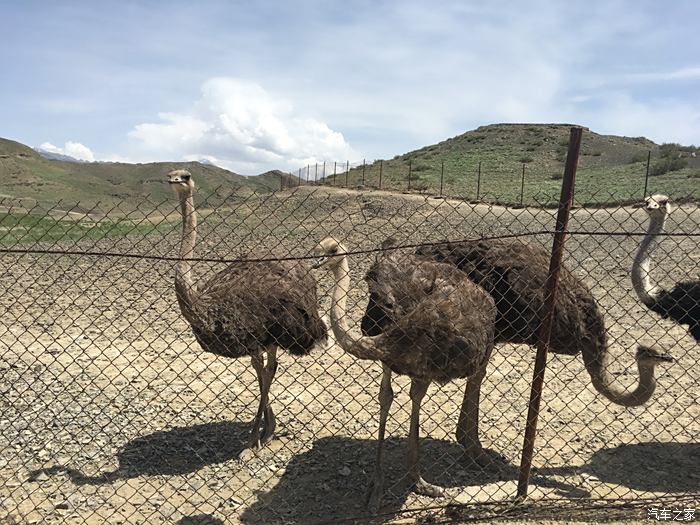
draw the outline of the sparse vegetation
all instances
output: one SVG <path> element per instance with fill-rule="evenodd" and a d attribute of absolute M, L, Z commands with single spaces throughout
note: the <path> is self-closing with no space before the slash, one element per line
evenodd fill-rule
<path fill-rule="evenodd" d="M 0 245 L 32 244 L 42 242 L 54 242 L 60 240 L 75 240 L 88 239 L 97 240 L 113 237 L 125 237 L 131 235 L 141 236 L 155 232 L 165 232 L 173 228 L 176 223 L 165 220 L 155 223 L 125 219 L 117 220 L 74 220 L 63 218 L 54 218 L 47 216 L 38 217 L 21 213 L 0 213 Z"/>
<path fill-rule="evenodd" d="M 659 176 L 669 172 L 681 170 L 688 165 L 688 159 L 676 157 L 663 157 L 651 165 L 649 172 L 650 176 Z"/>

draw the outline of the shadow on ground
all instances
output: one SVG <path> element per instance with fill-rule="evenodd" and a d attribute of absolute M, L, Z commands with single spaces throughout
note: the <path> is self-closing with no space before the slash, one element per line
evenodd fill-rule
<path fill-rule="evenodd" d="M 258 500 L 241 514 L 241 522 L 248 524 L 297 523 L 330 523 L 341 517 L 367 523 L 368 517 L 365 507 L 367 484 L 373 472 L 377 442 L 373 439 L 363 440 L 338 437 L 327 437 L 315 441 L 311 450 L 296 456 L 291 460 L 278 484 L 270 491 L 258 494 Z M 450 488 L 480 487 L 500 481 L 517 479 L 517 467 L 504 461 L 496 461 L 485 471 L 473 465 L 461 446 L 453 442 L 426 438 L 421 440 L 421 459 L 424 477 L 427 481 Z M 391 439 L 386 441 L 384 462 L 385 470 L 385 492 L 381 513 L 392 513 L 402 508 L 410 494 L 411 486 L 406 477 L 406 439 Z M 584 497 L 589 494 L 574 486 L 538 475 L 535 480 L 538 485 L 553 487 L 568 497 Z M 423 506 L 447 504 L 447 499 L 432 500 L 421 496 L 419 504 Z"/>
<path fill-rule="evenodd" d="M 672 443 L 651 442 L 647 443 L 625 444 L 613 448 L 600 450 L 594 453 L 589 462 L 581 468 L 585 472 L 592 474 L 603 482 L 620 485 L 638 491 L 678 493 L 700 491 L 700 443 Z"/>
<path fill-rule="evenodd" d="M 246 446 L 250 427 L 248 423 L 232 422 L 219 422 L 183 427 L 177 427 L 170 430 L 157 432 L 137 438 L 127 443 L 117 456 L 119 465 L 117 470 L 93 476 L 86 476 L 81 472 L 68 466 L 60 465 L 34 471 L 30 473 L 30 481 L 42 473 L 49 475 L 66 473 L 76 485 L 92 484 L 96 485 L 110 483 L 119 479 L 129 479 L 144 475 L 174 475 L 191 473 L 207 465 L 225 462 L 239 456 Z"/>

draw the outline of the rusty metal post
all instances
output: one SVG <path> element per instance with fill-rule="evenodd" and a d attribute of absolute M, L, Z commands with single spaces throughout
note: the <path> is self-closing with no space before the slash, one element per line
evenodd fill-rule
<path fill-rule="evenodd" d="M 316 161 L 315 166 L 314 183 L 316 184 L 318 180 L 318 161 L 317 163 Z"/>
<path fill-rule="evenodd" d="M 478 201 L 480 197 L 480 192 L 481 172 L 481 161 L 479 161 L 478 166 L 477 182 L 476 199 Z"/>
<path fill-rule="evenodd" d="M 441 164 L 441 168 L 440 187 L 440 196 L 441 198 L 443 194 L 443 190 L 444 170 L 444 161 L 442 161 Z"/>
<path fill-rule="evenodd" d="M 366 185 L 365 184 L 365 175 L 366 159 L 363 159 L 362 172 L 362 186 Z"/>
<path fill-rule="evenodd" d="M 306 172 L 306 182 L 308 185 L 309 181 L 310 165 L 308 164 L 307 163 Z"/>
<path fill-rule="evenodd" d="M 299 168 L 298 175 L 298 182 L 297 186 L 300 186 L 302 181 L 302 168 Z"/>
<path fill-rule="evenodd" d="M 527 495 L 538 418 L 554 310 L 554 305 L 570 210 L 572 205 L 574 192 L 575 177 L 581 142 L 582 128 L 572 127 L 570 133 L 570 140 L 559 205 L 548 276 L 545 285 L 545 299 L 541 319 L 529 406 L 527 417 L 516 499 L 523 501 Z"/>
<path fill-rule="evenodd" d="M 348 185 L 349 165 L 349 160 L 347 160 L 346 163 L 345 182 L 345 186 L 347 189 Z"/>
<path fill-rule="evenodd" d="M 647 194 L 648 184 L 650 165 L 650 162 L 651 150 L 649 150 L 647 159 L 645 180 L 644 191 L 642 198 L 646 198 Z"/>
<path fill-rule="evenodd" d="M 523 161 L 522 166 L 521 189 L 520 196 L 520 205 L 524 204 L 523 203 L 524 193 L 525 173 L 525 164 Z"/>
<path fill-rule="evenodd" d="M 336 175 L 337 165 L 337 161 L 334 161 L 333 179 L 333 186 L 337 185 L 336 184 Z"/>
<path fill-rule="evenodd" d="M 324 159 L 323 164 L 322 180 L 324 181 L 325 184 L 326 180 L 326 162 Z"/>
<path fill-rule="evenodd" d="M 380 160 L 379 180 L 379 188 L 381 191 L 382 187 L 382 183 L 383 165 L 383 160 Z"/>

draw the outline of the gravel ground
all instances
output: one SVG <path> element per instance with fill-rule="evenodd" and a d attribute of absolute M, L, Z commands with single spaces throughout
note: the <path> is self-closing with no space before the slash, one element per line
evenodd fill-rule
<path fill-rule="evenodd" d="M 179 313 L 172 283 L 174 261 L 63 255 L 5 255 L 0 255 L 0 432 L 0 523 L 321 523 L 362 516 L 365 488 L 373 467 L 377 423 L 380 364 L 357 361 L 332 344 L 300 359 L 284 354 L 271 393 L 278 421 L 277 438 L 260 452 L 241 456 L 257 403 L 257 382 L 247 360 L 234 361 L 203 353 Z M 530 495 L 536 502 L 558 497 L 585 503 L 600 498 L 653 498 L 697 495 L 700 482 L 699 347 L 683 329 L 646 311 L 632 293 L 628 271 L 639 237 L 574 233 L 567 243 L 566 263 L 590 286 L 606 313 L 616 378 L 624 385 L 635 384 L 634 348 L 637 342 L 662 344 L 673 353 L 677 363 L 657 369 L 658 390 L 647 406 L 629 409 L 610 404 L 594 391 L 579 357 L 549 356 Z M 306 188 L 247 200 L 229 199 L 230 206 L 202 213 L 197 256 L 231 258 L 243 254 L 306 256 L 320 238 L 332 233 L 353 249 L 371 249 L 391 234 L 406 243 L 552 230 L 555 211 L 505 208 L 380 193 Z M 426 480 L 448 487 L 448 497 L 437 500 L 411 494 L 404 475 L 409 406 L 407 378 L 395 378 L 396 398 L 388 425 L 385 513 L 437 505 L 505 500 L 514 496 L 534 354 L 529 347 L 505 344 L 495 350 L 482 391 L 480 434 L 484 445 L 508 459 L 485 470 L 470 465 L 453 438 L 465 381 L 431 386 L 422 409 L 421 451 Z M 697 238 L 670 237 L 661 242 L 653 273 L 665 286 L 698 273 Z M 176 255 L 179 233 L 177 222 L 167 235 L 65 243 L 53 247 L 152 255 Z M 645 213 L 628 209 L 575 209 L 569 229 L 605 233 L 645 230 Z M 362 277 L 374 255 L 364 254 L 351 257 L 353 287 L 349 301 L 350 316 L 358 326 L 367 297 Z M 676 233 L 697 233 L 700 217 L 697 207 L 685 205 L 672 214 L 667 230 Z M 323 312 L 328 309 L 329 278 L 318 274 Z M 222 266 L 214 263 L 199 263 L 195 273 L 203 278 Z M 167 203 L 149 218 L 172 216 L 175 203 Z M 539 234 L 529 239 L 550 246 L 552 236 Z M 412 523 L 413 518 L 387 517 L 385 521 Z M 604 521 L 605 511 L 580 519 Z"/>

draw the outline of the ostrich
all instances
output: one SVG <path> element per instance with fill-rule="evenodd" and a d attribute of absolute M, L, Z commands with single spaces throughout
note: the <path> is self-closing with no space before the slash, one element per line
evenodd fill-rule
<path fill-rule="evenodd" d="M 178 262 L 175 274 L 175 289 L 180 310 L 190 325 L 197 341 L 205 351 L 231 358 L 249 356 L 258 378 L 260 398 L 249 441 L 249 448 L 259 448 L 272 439 L 276 424 L 274 413 L 268 398 L 269 390 L 277 368 L 277 348 L 284 348 L 294 355 L 304 355 L 326 338 L 326 328 L 318 313 L 316 282 L 307 265 L 292 261 L 250 262 L 231 265 L 214 275 L 202 286 L 194 285 L 191 265 L 196 239 L 197 222 L 193 199 L 194 181 L 187 170 L 176 170 L 169 173 L 167 181 L 175 190 L 179 197 L 183 222 L 183 231 Z"/>
<path fill-rule="evenodd" d="M 482 240 L 423 246 L 416 249 L 416 255 L 422 259 L 450 263 L 457 267 L 473 282 L 490 294 L 496 305 L 495 342 L 525 343 L 533 346 L 537 344 L 544 298 L 544 286 L 548 273 L 550 255 L 541 247 L 513 239 L 499 240 Z M 612 402 L 629 407 L 642 405 L 651 398 L 656 386 L 654 368 L 658 363 L 674 361 L 669 355 L 654 348 L 639 345 L 636 355 L 639 378 L 636 388 L 629 392 L 616 385 L 608 369 L 610 360 L 604 319 L 595 300 L 586 285 L 563 266 L 561 270 L 550 340 L 550 352 L 572 355 L 581 354 L 594 388 Z M 485 374 L 476 374 L 467 384 L 456 431 L 456 440 L 470 450 L 478 450 L 478 411 L 481 382 Z M 397 312 L 394 304 L 378 293 L 371 293 L 362 325 L 363 333 L 369 336 L 378 336 L 392 323 Z M 477 455 L 477 461 L 483 464 L 483 456 Z"/>
<path fill-rule="evenodd" d="M 644 208 L 650 219 L 647 234 L 642 241 L 633 263 L 631 275 L 633 287 L 640 301 L 651 310 L 682 325 L 688 325 L 690 334 L 700 343 L 700 281 L 689 281 L 678 283 L 669 291 L 652 284 L 649 277 L 651 249 L 655 239 L 663 230 L 666 218 L 672 210 L 667 195 L 654 195 L 647 198 L 644 202 L 634 206 L 636 208 Z"/>
<path fill-rule="evenodd" d="M 327 267 L 335 279 L 330 316 L 331 327 L 336 340 L 345 351 L 360 359 L 382 361 L 383 371 L 379 395 L 380 415 L 376 464 L 370 492 L 369 505 L 372 510 L 377 510 L 381 499 L 383 473 L 381 464 L 386 422 L 393 398 L 391 372 L 411 377 L 410 397 L 412 404 L 408 445 L 408 470 L 416 492 L 433 497 L 441 496 L 444 489 L 427 482 L 421 477 L 418 456 L 419 410 L 431 381 L 443 383 L 456 378 L 483 376 L 493 347 L 496 310 L 493 300 L 485 291 L 471 282 L 460 272 L 450 265 L 419 259 L 412 255 L 402 257 L 387 253 L 377 258 L 366 277 L 371 292 L 390 299 L 394 307 L 394 317 L 381 334 L 373 337 L 356 334 L 349 330 L 346 315 L 346 301 L 350 286 L 347 250 L 334 238 L 325 238 L 313 252 L 320 257 L 313 267 Z"/>

